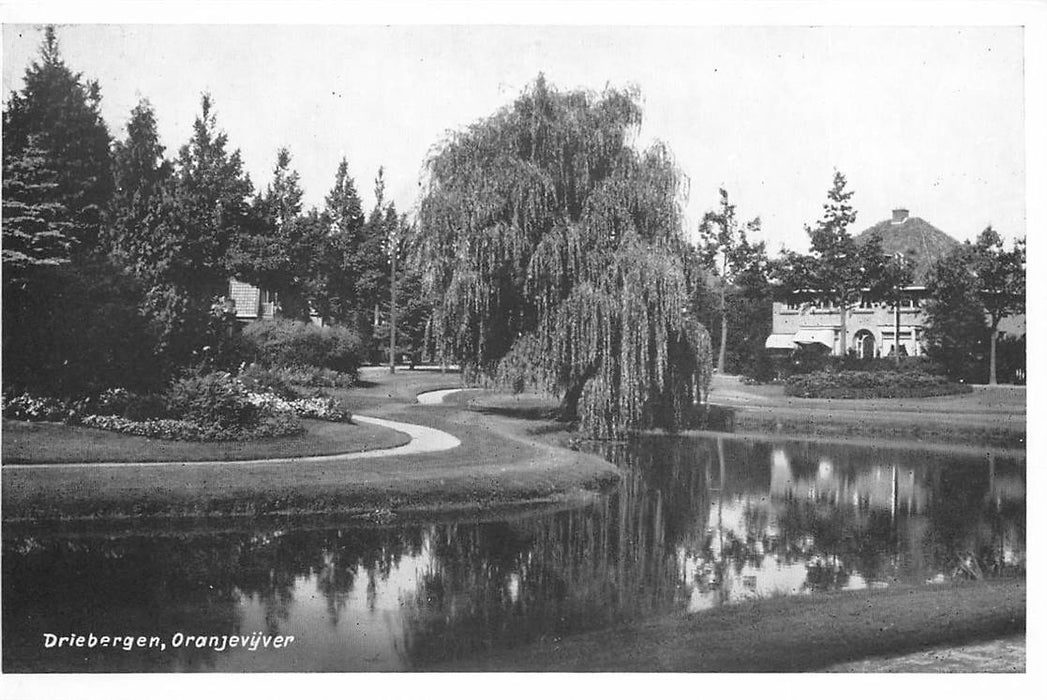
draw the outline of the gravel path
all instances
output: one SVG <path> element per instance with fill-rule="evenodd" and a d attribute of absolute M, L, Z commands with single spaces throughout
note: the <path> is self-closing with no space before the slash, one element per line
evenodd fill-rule
<path fill-rule="evenodd" d="M 841 664 L 826 668 L 826 672 L 850 673 L 1026 673 L 1026 639 L 1024 635 L 983 643 L 941 648 L 895 657 L 874 657 L 860 661 Z"/>
<path fill-rule="evenodd" d="M 112 462 L 4 465 L 4 470 L 23 470 L 69 468 L 73 469 L 134 467 L 149 468 L 179 468 L 199 466 L 239 466 L 246 467 L 275 464 L 316 464 L 368 458 L 399 456 L 442 451 L 456 448 L 462 443 L 454 435 L 431 427 L 361 415 L 354 415 L 352 420 L 381 426 L 405 433 L 412 439 L 402 446 L 336 454 L 302 457 L 284 457 L 264 459 L 225 461 Z"/>

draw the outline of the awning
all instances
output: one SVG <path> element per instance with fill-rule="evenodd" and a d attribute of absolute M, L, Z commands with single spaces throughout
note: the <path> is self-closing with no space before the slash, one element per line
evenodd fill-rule
<path fill-rule="evenodd" d="M 830 329 L 802 329 L 797 332 L 793 338 L 793 342 L 800 345 L 821 344 L 831 349 L 835 346 L 834 330 Z"/>
<path fill-rule="evenodd" d="M 765 348 L 772 349 L 789 349 L 791 350 L 795 348 L 794 337 L 795 337 L 793 333 L 786 333 L 784 334 L 772 334 L 765 340 Z"/>

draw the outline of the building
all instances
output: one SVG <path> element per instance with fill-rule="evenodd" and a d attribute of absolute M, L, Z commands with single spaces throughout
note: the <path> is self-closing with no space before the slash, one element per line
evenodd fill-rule
<path fill-rule="evenodd" d="M 793 349 L 803 345 L 820 344 L 839 356 L 852 349 L 861 358 L 893 356 L 896 351 L 905 356 L 917 356 L 925 354 L 923 338 L 924 315 L 920 306 L 926 298 L 926 279 L 934 263 L 959 245 L 957 241 L 922 219 L 910 216 L 908 209 L 894 209 L 891 218 L 880 222 L 858 235 L 855 239 L 859 245 L 877 232 L 881 235 L 885 253 L 903 255 L 915 264 L 913 284 L 904 290 L 900 306 L 896 309 L 891 304 L 863 299 L 858 305 L 847 312 L 847 338 L 840 338 L 840 310 L 834 307 L 806 302 L 774 302 L 772 332 L 765 342 L 766 348 Z"/>
<path fill-rule="evenodd" d="M 251 284 L 230 278 L 227 299 L 231 301 L 237 318 L 241 322 L 246 323 L 257 320 L 277 318 L 279 305 L 276 293 L 263 290 Z"/>
<path fill-rule="evenodd" d="M 238 321 L 245 324 L 259 320 L 269 320 L 281 318 L 281 308 L 278 294 L 274 291 L 269 290 L 235 279 L 229 279 L 226 301 L 231 305 Z M 318 326 L 325 326 L 325 321 L 314 311 L 310 310 L 309 322 Z"/>

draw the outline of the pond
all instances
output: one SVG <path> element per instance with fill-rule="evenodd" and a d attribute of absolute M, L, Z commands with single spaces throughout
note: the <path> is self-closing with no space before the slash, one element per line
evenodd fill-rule
<path fill-rule="evenodd" d="M 948 452 L 816 442 L 688 436 L 644 438 L 627 445 L 598 447 L 627 469 L 619 488 L 583 507 L 556 511 L 547 507 L 499 521 L 296 520 L 94 526 L 62 532 L 5 525 L 3 532 L 3 668 L 4 672 L 303 671 L 380 671 L 420 669 L 473 654 L 682 610 L 697 611 L 762 596 L 817 595 L 824 591 L 909 584 L 931 585 L 954 578 L 1025 574 L 1025 459 L 1018 454 Z"/>

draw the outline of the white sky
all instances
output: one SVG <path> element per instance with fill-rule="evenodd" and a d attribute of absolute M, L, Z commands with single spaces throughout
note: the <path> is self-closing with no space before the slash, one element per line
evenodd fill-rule
<path fill-rule="evenodd" d="M 560 88 L 637 85 L 644 95 L 645 117 L 640 144 L 656 138 L 668 144 L 691 183 L 686 209 L 692 234 L 703 211 L 716 205 L 720 185 L 726 186 L 744 218 L 760 215 L 772 253 L 782 245 L 806 250 L 803 225 L 819 218 L 835 165 L 847 175 L 859 214 L 854 233 L 890 216 L 890 208 L 901 205 L 959 239 L 975 236 L 989 222 L 1008 237 L 1025 233 L 1025 146 L 1023 122 L 1023 29 L 1019 27 L 873 27 L 399 26 L 67 24 L 57 30 L 66 64 L 102 85 L 103 114 L 114 136 L 122 137 L 129 112 L 141 96 L 153 102 L 169 157 L 187 140 L 203 90 L 213 95 L 219 123 L 241 154 L 257 188 L 268 182 L 279 145 L 289 147 L 310 204 L 321 204 L 343 153 L 368 208 L 377 167 L 385 165 L 388 193 L 404 211 L 417 205 L 419 176 L 426 153 L 446 133 L 488 115 L 512 100 L 541 71 Z M 5 102 L 38 50 L 39 24 L 6 24 L 3 28 L 3 86 Z"/>

